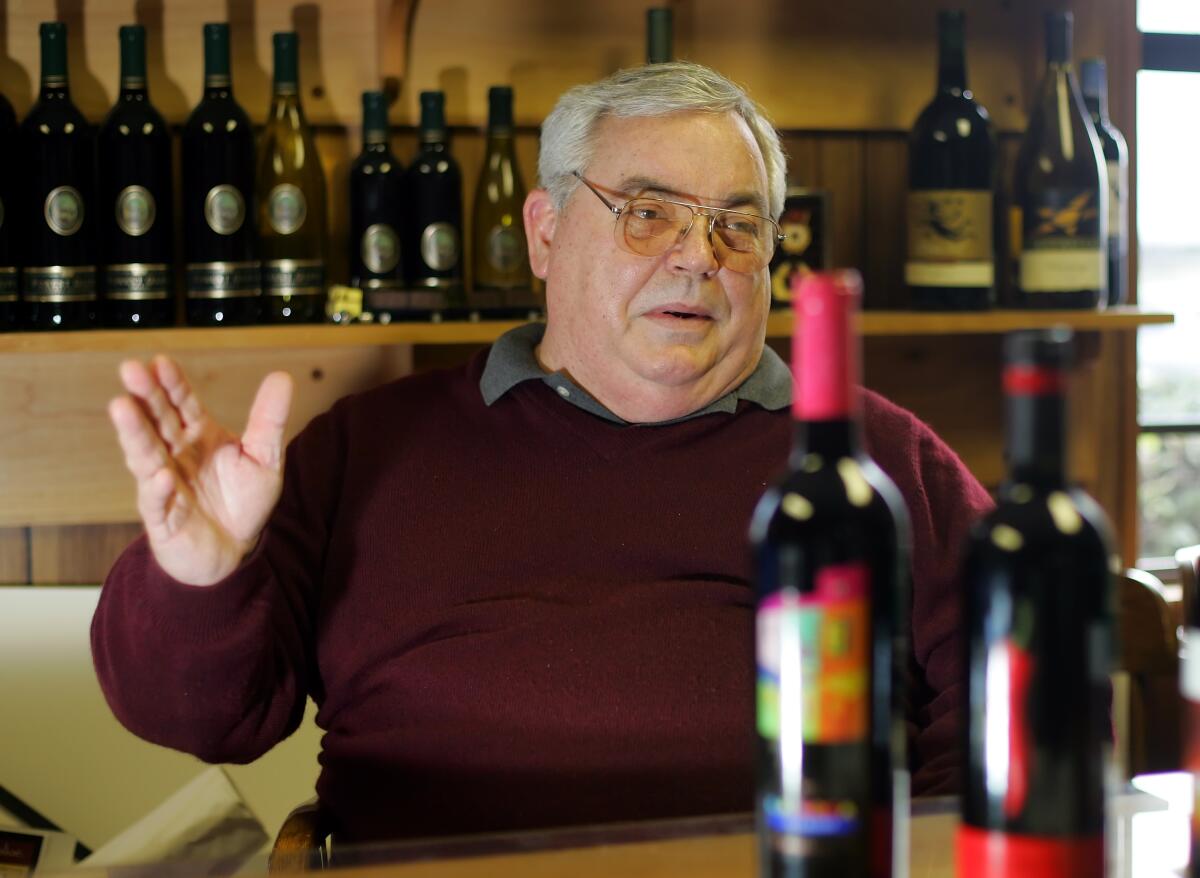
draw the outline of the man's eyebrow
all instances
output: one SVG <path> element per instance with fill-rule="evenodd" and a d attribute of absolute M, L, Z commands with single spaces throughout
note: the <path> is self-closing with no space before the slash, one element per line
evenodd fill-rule
<path fill-rule="evenodd" d="M 631 196 L 643 194 L 656 194 L 666 198 L 679 199 L 688 199 L 687 195 L 671 188 L 659 180 L 642 176 L 631 176 L 622 178 L 616 189 Z M 729 208 L 742 207 L 751 207 L 765 215 L 767 210 L 766 203 L 760 194 L 750 191 L 732 193 L 724 199 L 714 202 L 713 206 Z"/>

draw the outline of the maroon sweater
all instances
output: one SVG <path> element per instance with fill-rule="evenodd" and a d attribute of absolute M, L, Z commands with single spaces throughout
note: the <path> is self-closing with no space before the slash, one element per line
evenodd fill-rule
<path fill-rule="evenodd" d="M 792 437 L 789 415 L 742 401 L 736 414 L 711 414 L 661 427 L 612 424 L 565 402 L 540 380 L 521 383 L 488 408 L 480 397 L 482 354 L 460 369 L 417 375 L 341 401 L 310 423 L 288 448 L 283 495 L 256 552 L 229 579 L 205 589 L 172 581 L 154 562 L 143 537 L 125 551 L 108 577 L 92 627 L 93 652 L 101 685 L 117 717 L 138 736 L 216 762 L 252 761 L 297 728 L 308 694 L 316 700 L 323 736 L 318 794 L 344 836 L 358 840 L 751 810 L 753 802 L 753 605 L 747 532 L 751 510 L 769 482 L 781 473 Z M 870 393 L 865 403 L 867 447 L 904 493 L 913 522 L 914 791 L 949 792 L 957 782 L 963 667 L 952 557 L 970 523 L 991 501 L 949 448 L 912 415 Z"/>

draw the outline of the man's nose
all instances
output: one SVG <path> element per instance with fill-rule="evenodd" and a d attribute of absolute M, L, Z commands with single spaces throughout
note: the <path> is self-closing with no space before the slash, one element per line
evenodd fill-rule
<path fill-rule="evenodd" d="M 694 216 L 690 227 L 671 252 L 672 265 L 682 270 L 703 274 L 713 274 L 719 267 L 719 261 L 715 254 L 711 231 L 713 222 L 712 217 L 700 214 Z"/>

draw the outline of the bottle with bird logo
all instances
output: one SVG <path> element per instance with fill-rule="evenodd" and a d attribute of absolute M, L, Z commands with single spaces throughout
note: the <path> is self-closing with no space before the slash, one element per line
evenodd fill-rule
<path fill-rule="evenodd" d="M 1107 301 L 1106 239 L 1107 235 L 1107 172 L 1095 127 L 1085 107 L 1071 61 L 1073 16 L 1068 12 L 1050 12 L 1046 18 L 1047 69 L 1020 148 L 1014 176 L 1010 240 L 1016 271 L 1013 305 L 1024 308 L 1062 308 L 1093 309 Z"/>

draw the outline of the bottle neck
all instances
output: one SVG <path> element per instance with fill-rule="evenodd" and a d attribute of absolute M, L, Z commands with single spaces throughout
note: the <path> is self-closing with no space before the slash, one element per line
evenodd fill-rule
<path fill-rule="evenodd" d="M 127 78 L 122 78 L 119 96 L 119 100 L 130 102 L 138 102 L 147 100 L 148 93 L 145 79 Z"/>
<path fill-rule="evenodd" d="M 388 153 L 387 132 L 382 130 L 368 129 L 364 129 L 363 134 L 362 148 L 364 153 L 381 154 Z"/>
<path fill-rule="evenodd" d="M 938 92 L 959 95 L 967 91 L 967 83 L 963 35 L 960 24 L 957 28 L 944 26 L 939 36 Z"/>
<path fill-rule="evenodd" d="M 440 153 L 448 151 L 448 139 L 444 130 L 439 132 L 421 133 L 421 138 L 419 146 L 420 151 L 425 152 Z"/>
<path fill-rule="evenodd" d="M 1084 99 L 1086 108 L 1093 119 L 1104 124 L 1109 124 L 1109 112 L 1106 92 L 1102 91 L 1098 94 L 1093 93 L 1085 94 Z"/>
<path fill-rule="evenodd" d="M 789 465 L 797 469 L 804 459 L 812 455 L 817 455 L 830 460 L 859 456 L 861 452 L 860 427 L 857 420 L 853 418 L 825 420 L 797 420 L 794 424 L 793 441 Z"/>
<path fill-rule="evenodd" d="M 1049 490 L 1064 487 L 1068 479 L 1068 460 L 1066 410 L 1065 400 L 1061 393 L 1010 394 L 1006 401 L 1006 457 L 1009 482 L 1027 484 Z"/>

